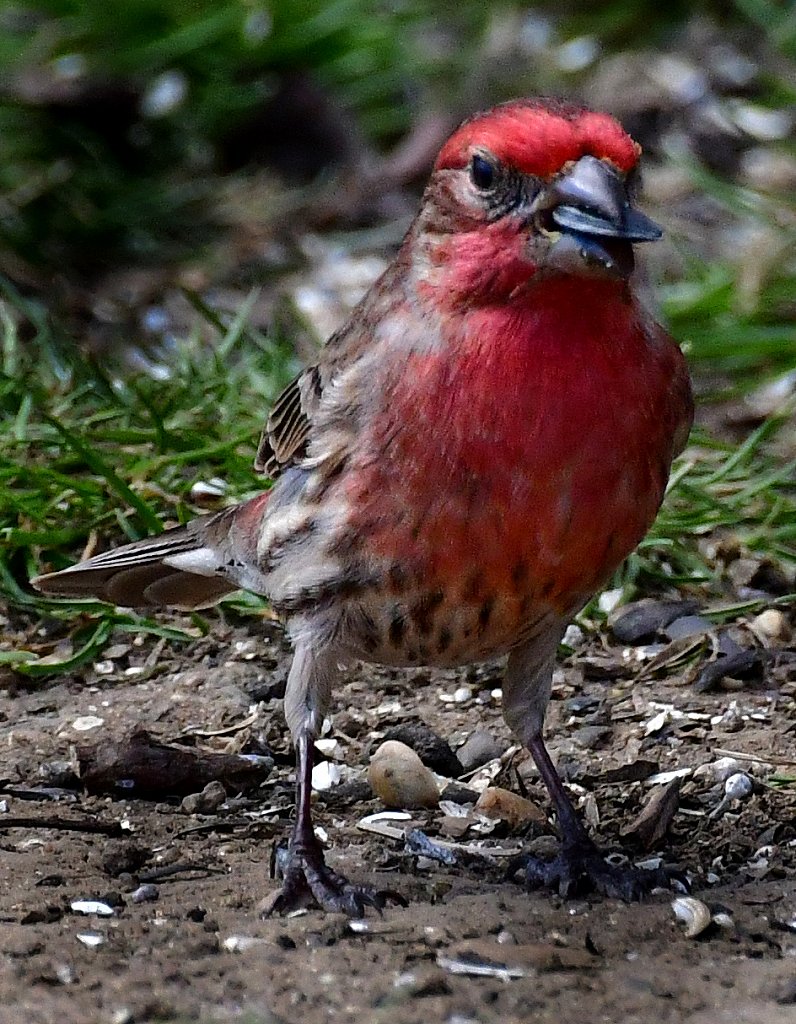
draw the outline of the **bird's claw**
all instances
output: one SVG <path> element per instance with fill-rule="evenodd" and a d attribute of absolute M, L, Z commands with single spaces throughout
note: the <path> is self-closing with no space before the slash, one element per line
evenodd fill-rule
<path fill-rule="evenodd" d="M 525 883 L 530 889 L 547 888 L 556 891 L 564 898 L 592 890 L 606 896 L 629 902 L 640 901 L 657 888 L 670 888 L 672 883 L 688 892 L 688 880 L 682 873 L 662 867 L 654 868 L 639 868 L 628 865 L 610 863 L 596 845 L 590 842 L 581 842 L 563 847 L 553 860 L 545 861 L 530 854 L 522 854 L 512 859 L 506 871 L 506 877 L 514 879 L 518 871 L 523 870 Z"/>
<path fill-rule="evenodd" d="M 372 887 L 355 885 L 326 865 L 321 850 L 312 848 L 307 850 L 290 850 L 277 857 L 278 870 L 283 880 L 282 888 L 261 907 L 260 916 L 266 917 L 276 914 L 285 914 L 300 909 L 316 906 L 325 911 L 342 913 L 352 918 L 363 918 L 366 907 L 373 907 L 380 913 L 389 902 L 406 907 L 408 903 L 401 894 L 390 890 L 378 890 Z"/>

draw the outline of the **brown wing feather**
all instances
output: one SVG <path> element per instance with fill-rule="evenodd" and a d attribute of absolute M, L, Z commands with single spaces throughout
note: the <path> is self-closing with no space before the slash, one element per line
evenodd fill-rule
<path fill-rule="evenodd" d="M 167 564 L 168 559 L 205 550 L 217 551 L 216 560 L 220 566 L 230 557 L 224 546 L 237 510 L 248 506 L 232 506 L 212 515 L 200 517 L 184 526 L 167 530 L 158 535 L 104 552 L 64 570 L 39 576 L 30 581 L 35 589 L 48 595 L 81 598 L 96 598 L 127 607 L 140 607 L 166 605 L 187 609 L 208 607 L 239 587 L 237 583 L 213 571 L 190 571 Z"/>
<path fill-rule="evenodd" d="M 259 444 L 254 466 L 256 471 L 264 473 L 274 480 L 287 467 L 304 454 L 310 433 L 312 412 L 316 406 L 322 390 L 320 371 L 316 365 L 305 370 L 290 383 L 278 397 L 266 422 Z"/>

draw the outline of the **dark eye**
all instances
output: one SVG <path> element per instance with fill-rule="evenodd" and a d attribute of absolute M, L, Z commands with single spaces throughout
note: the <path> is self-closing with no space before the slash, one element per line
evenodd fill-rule
<path fill-rule="evenodd" d="M 479 155 L 474 155 L 471 162 L 470 169 L 471 178 L 476 188 L 481 191 L 488 191 L 492 189 L 496 183 L 497 175 L 495 166 L 487 159 Z"/>

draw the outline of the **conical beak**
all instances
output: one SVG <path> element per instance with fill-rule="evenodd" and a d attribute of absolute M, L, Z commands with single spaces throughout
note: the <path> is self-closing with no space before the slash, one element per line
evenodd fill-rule
<path fill-rule="evenodd" d="M 661 228 L 631 204 L 624 181 L 610 165 L 592 156 L 586 156 L 578 160 L 569 171 L 563 174 L 538 196 L 533 206 L 533 214 L 544 217 L 549 229 L 560 231 L 565 238 L 561 256 L 566 254 L 568 263 L 573 255 L 573 242 L 585 265 L 600 268 L 611 276 L 628 277 L 633 268 L 632 244 L 655 241 L 663 237 Z"/>

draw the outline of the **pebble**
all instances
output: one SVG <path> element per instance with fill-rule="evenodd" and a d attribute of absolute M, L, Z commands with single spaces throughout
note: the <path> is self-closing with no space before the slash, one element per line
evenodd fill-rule
<path fill-rule="evenodd" d="M 57 788 L 77 788 L 79 784 L 79 778 L 76 772 L 74 763 L 65 759 L 42 763 L 38 768 L 37 775 L 42 785 Z"/>
<path fill-rule="evenodd" d="M 132 902 L 137 904 L 159 900 L 159 891 L 156 885 L 149 883 L 144 883 L 134 890 L 131 895 Z"/>
<path fill-rule="evenodd" d="M 662 630 L 665 636 L 672 641 L 692 636 L 700 635 L 710 631 L 713 627 L 711 622 L 699 615 L 690 614 L 676 618 Z"/>
<path fill-rule="evenodd" d="M 448 742 L 422 721 L 408 721 L 386 731 L 384 737 L 385 741 L 395 740 L 405 744 L 413 749 L 428 768 L 437 773 L 449 778 L 456 778 L 463 773 L 463 766 L 452 750 Z"/>
<path fill-rule="evenodd" d="M 606 744 L 612 735 L 612 730 L 609 726 L 597 725 L 588 725 L 580 728 L 575 731 L 572 736 L 573 741 L 583 748 L 591 750 L 596 749 Z"/>
<path fill-rule="evenodd" d="M 791 631 L 787 618 L 780 610 L 771 608 L 765 610 L 755 617 L 752 623 L 752 629 L 768 639 L 786 641 L 790 639 Z"/>
<path fill-rule="evenodd" d="M 525 798 L 500 787 L 488 787 L 480 796 L 473 810 L 489 818 L 505 821 L 513 828 L 530 821 L 545 822 L 547 817 L 538 806 Z"/>
<path fill-rule="evenodd" d="M 725 689 L 743 689 L 744 683 L 735 684 L 739 677 L 744 679 L 762 673 L 762 664 L 760 652 L 754 648 L 727 655 L 710 662 L 703 668 L 699 676 L 693 684 L 695 692 L 701 693 L 710 692 L 718 688 Z"/>
<path fill-rule="evenodd" d="M 457 782 L 450 782 L 444 789 L 442 793 L 442 798 L 447 801 L 457 804 L 474 804 L 477 800 L 481 791 Z"/>
<path fill-rule="evenodd" d="M 726 798 L 730 800 L 742 800 L 747 798 L 753 792 L 753 784 L 750 778 L 744 773 L 736 772 L 728 777 L 725 781 L 724 788 Z"/>
<path fill-rule="evenodd" d="M 609 623 L 616 639 L 622 644 L 637 644 L 652 640 L 664 629 L 676 620 L 691 615 L 697 608 L 696 602 L 688 601 L 656 600 L 647 598 L 626 605 L 609 618 Z"/>
<path fill-rule="evenodd" d="M 390 740 L 382 743 L 373 754 L 368 770 L 368 778 L 372 791 L 386 806 L 408 809 L 437 807 L 439 801 L 439 791 L 433 774 L 423 763 L 417 753 L 401 741 Z"/>
<path fill-rule="evenodd" d="M 502 756 L 505 750 L 504 746 L 498 743 L 492 735 L 486 730 L 480 728 L 473 731 L 463 745 L 457 749 L 456 755 L 464 771 L 468 772 L 478 768 L 490 761 Z"/>
<path fill-rule="evenodd" d="M 581 716 L 596 710 L 600 705 L 600 700 L 594 696 L 578 695 L 565 701 L 565 708 L 571 714 L 577 716 Z"/>
<path fill-rule="evenodd" d="M 572 649 L 575 649 L 582 646 L 586 640 L 586 636 L 581 627 L 572 622 L 567 628 L 562 639 L 562 644 Z"/>
<path fill-rule="evenodd" d="M 227 797 L 226 792 L 222 784 L 216 780 L 207 784 L 201 792 L 187 795 L 181 802 L 182 809 L 188 814 L 210 814 L 217 810 L 225 801 Z"/>

